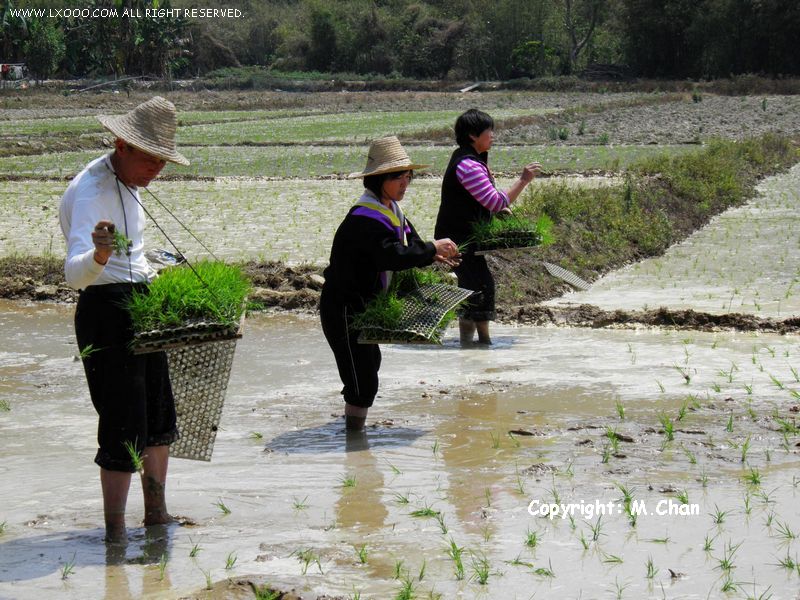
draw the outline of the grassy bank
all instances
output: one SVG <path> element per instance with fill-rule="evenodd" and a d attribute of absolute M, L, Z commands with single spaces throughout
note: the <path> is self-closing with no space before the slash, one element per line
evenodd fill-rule
<path fill-rule="evenodd" d="M 603 273 L 640 259 L 661 254 L 670 246 L 704 225 L 715 215 L 752 197 L 759 179 L 787 169 L 800 159 L 796 145 L 786 138 L 773 135 L 742 141 L 715 141 L 696 151 L 678 155 L 663 154 L 641 160 L 627 169 L 624 185 L 592 189 L 559 185 L 546 185 L 529 192 L 514 210 L 523 216 L 534 217 L 544 214 L 552 218 L 555 243 L 532 256 L 521 251 L 510 251 L 491 257 L 498 285 L 498 305 L 505 316 L 513 317 L 515 306 L 556 296 L 558 284 L 531 263 L 540 260 L 555 262 L 590 280 Z"/>

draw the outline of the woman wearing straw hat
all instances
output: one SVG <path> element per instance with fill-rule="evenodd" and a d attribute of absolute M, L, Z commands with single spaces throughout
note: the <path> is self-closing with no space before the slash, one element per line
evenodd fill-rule
<path fill-rule="evenodd" d="M 146 526 L 169 523 L 172 519 L 166 509 L 165 488 L 170 443 L 177 439 L 176 417 L 166 358 L 164 352 L 134 356 L 128 348 L 133 334 L 129 314 L 124 305 L 134 289 L 145 289 L 155 275 L 144 256 L 144 211 L 137 188 L 146 187 L 160 173 L 167 161 L 188 166 L 188 160 L 176 151 L 175 142 L 177 122 L 175 106 L 161 97 L 154 97 L 123 116 L 98 116 L 103 126 L 116 136 L 114 151 L 93 161 L 71 181 L 60 203 L 60 224 L 67 243 L 65 270 L 67 284 L 80 291 L 75 317 L 76 334 L 92 402 L 99 416 L 98 445 L 95 461 L 100 467 L 107 541 L 126 540 L 125 511 L 131 475 L 138 468 L 133 456 L 140 456 Z"/>
<path fill-rule="evenodd" d="M 435 236 L 449 237 L 460 245 L 466 244 L 472 235 L 472 229 L 475 223 L 490 220 L 495 213 L 507 211 L 524 189 L 541 172 L 541 165 L 536 162 L 526 165 L 517 181 L 505 192 L 498 190 L 487 165 L 488 151 L 492 147 L 494 136 L 494 121 L 490 115 L 475 109 L 470 109 L 458 117 L 455 126 L 456 140 L 459 146 L 453 153 L 442 182 L 441 203 L 435 227 Z M 471 346 L 477 330 L 479 344 L 490 345 L 489 322 L 495 318 L 495 285 L 484 256 L 475 256 L 468 245 L 460 264 L 455 270 L 460 287 L 478 292 L 467 301 L 465 310 L 459 318 L 460 340 L 462 346 Z"/>
<path fill-rule="evenodd" d="M 358 344 L 352 326 L 352 316 L 364 310 L 367 303 L 388 287 L 392 271 L 429 265 L 435 261 L 456 265 L 458 253 L 456 245 L 449 239 L 438 239 L 431 242 L 424 242 L 403 214 L 398 204 L 403 198 L 414 171 L 429 166 L 412 163 L 396 136 L 376 140 L 370 145 L 366 167 L 362 172 L 351 174 L 351 178 L 363 178 L 364 192 L 337 229 L 332 246 L 329 266 L 324 270 L 325 283 L 321 294 L 320 309 L 323 332 L 334 354 L 343 388 L 346 427 L 349 431 L 363 429 L 368 411 L 377 392 L 381 354 L 378 344 Z"/>

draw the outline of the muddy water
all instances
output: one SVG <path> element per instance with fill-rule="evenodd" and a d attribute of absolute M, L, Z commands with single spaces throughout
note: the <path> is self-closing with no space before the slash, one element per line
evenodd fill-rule
<path fill-rule="evenodd" d="M 798 575 L 776 565 L 797 553 L 797 541 L 786 534 L 799 532 L 796 435 L 775 432 L 774 410 L 791 423 L 792 390 L 800 389 L 792 372 L 800 352 L 796 338 L 752 335 L 495 327 L 495 346 L 489 350 L 460 350 L 450 332 L 442 348 L 385 346 L 381 388 L 366 436 L 344 436 L 334 366 L 315 318 L 253 315 L 238 349 L 213 462 L 172 461 L 169 491 L 171 510 L 197 520 L 197 526 L 144 532 L 138 482 L 132 487 L 128 522 L 132 538 L 126 549 L 106 551 L 100 540 L 102 516 L 96 469 L 91 462 L 95 421 L 72 340 L 71 307 L 0 304 L 0 386 L 11 411 L 0 413 L 1 522 L 7 523 L 0 541 L 0 598 L 98 598 L 203 596 L 206 583 L 241 577 L 284 589 L 295 588 L 310 598 L 322 593 L 380 598 L 395 597 L 402 585 L 395 572 L 411 581 L 419 596 L 507 598 L 550 597 L 609 597 L 624 585 L 624 597 L 715 598 L 727 578 L 718 561 L 733 553 L 732 582 L 751 582 L 760 593 L 770 585 L 773 598 L 794 597 Z M 584 507 L 585 518 L 553 520 L 527 513 L 530 501 L 551 502 L 555 497 Z M 618 484 L 628 487 L 649 513 L 639 515 L 635 528 L 616 505 L 621 496 Z M 653 514 L 681 490 L 700 513 L 692 517 Z M 595 541 L 586 505 L 612 501 L 614 514 L 603 515 Z M 463 551 L 464 579 L 458 580 L 445 548 L 451 537 Z M 675 421 L 675 440 L 665 443 L 658 414 L 662 412 Z M 627 437 L 611 452 L 606 426 Z M 427 508 L 441 512 L 441 521 L 410 514 Z M 490 565 L 486 585 L 478 582 L 483 559 Z M 759 486 L 744 481 L 751 468 L 759 470 Z M 652 580 L 645 577 L 648 556 L 658 570 Z M 308 549 L 313 557 L 306 568 L 297 555 Z M 72 562 L 75 571 L 62 580 L 63 565 Z M 529 532 L 538 534 L 535 548 L 525 545 Z M 749 439 L 745 465 L 741 463 L 742 444 Z M 718 525 L 709 513 L 724 513 Z M 169 557 L 162 575 L 158 560 Z M 672 579 L 667 568 L 686 575 Z M 622 421 L 614 404 L 625 407 Z M 365 563 L 356 554 L 365 545 Z"/>

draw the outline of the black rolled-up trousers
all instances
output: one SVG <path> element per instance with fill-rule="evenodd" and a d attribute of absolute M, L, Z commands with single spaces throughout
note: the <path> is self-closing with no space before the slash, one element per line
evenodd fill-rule
<path fill-rule="evenodd" d="M 354 309 L 346 304 L 339 302 L 323 288 L 320 303 L 320 314 L 323 332 L 335 358 L 340 378 L 343 384 L 342 394 L 346 403 L 367 409 L 372 406 L 378 390 L 379 381 L 378 374 L 381 363 L 381 353 L 378 344 L 361 344 L 357 342 L 358 330 L 354 330 L 351 325 Z"/>

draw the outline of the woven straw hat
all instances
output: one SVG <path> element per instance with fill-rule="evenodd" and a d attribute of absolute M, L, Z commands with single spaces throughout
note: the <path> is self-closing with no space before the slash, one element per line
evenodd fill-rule
<path fill-rule="evenodd" d="M 164 160 L 182 165 L 189 165 L 189 161 L 176 150 L 175 136 L 177 127 L 176 110 L 174 104 L 159 96 L 157 96 L 139 105 L 127 114 L 114 116 L 102 115 L 97 117 L 103 126 L 116 136 L 137 149 Z"/>
<path fill-rule="evenodd" d="M 362 172 L 349 174 L 349 178 L 360 178 L 375 175 L 426 168 L 431 165 L 416 164 L 412 162 L 396 136 L 390 136 L 374 140 L 370 146 L 366 166 Z"/>

